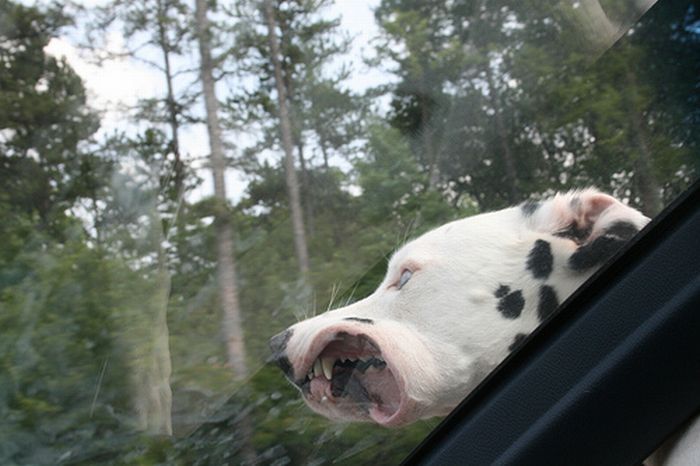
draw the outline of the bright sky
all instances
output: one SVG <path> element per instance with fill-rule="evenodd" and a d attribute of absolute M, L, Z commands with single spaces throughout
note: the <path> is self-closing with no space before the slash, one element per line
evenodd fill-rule
<path fill-rule="evenodd" d="M 73 32 L 68 35 L 52 40 L 46 48 L 47 53 L 65 58 L 83 79 L 88 90 L 91 106 L 103 112 L 102 133 L 132 129 L 136 126 L 125 117 L 124 108 L 135 104 L 139 98 L 163 97 L 165 85 L 162 77 L 158 71 L 139 61 L 126 58 L 104 62 L 99 66 L 87 60 L 77 46 L 79 32 Z M 350 58 L 354 74 L 347 84 L 358 92 L 387 81 L 388 75 L 367 67 L 362 61 L 362 56 L 371 53 L 371 40 L 378 32 L 372 10 L 379 4 L 379 0 L 338 0 L 329 8 L 328 13 L 331 17 L 341 16 L 341 27 L 355 37 Z M 181 134 L 181 144 L 185 153 L 194 158 L 201 160 L 208 152 L 208 138 L 204 126 L 191 126 Z M 227 175 L 227 185 L 230 198 L 235 201 L 240 198 L 245 186 L 242 174 L 230 169 Z M 211 175 L 203 166 L 203 162 L 198 162 L 199 174 L 204 181 L 200 188 L 193 195 L 194 199 L 209 195 L 213 192 Z M 125 40 L 119 32 L 111 32 L 107 38 L 106 48 L 112 51 L 124 50 Z M 88 8 L 105 2 L 100 0 L 85 0 L 80 3 Z"/>

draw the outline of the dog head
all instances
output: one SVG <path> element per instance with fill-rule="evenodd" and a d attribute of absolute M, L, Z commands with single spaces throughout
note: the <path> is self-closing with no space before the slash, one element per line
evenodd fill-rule
<path fill-rule="evenodd" d="M 643 215 L 595 189 L 558 195 L 548 200 L 458 220 L 431 231 L 401 247 L 389 261 L 386 276 L 373 294 L 358 302 L 297 323 L 270 340 L 274 358 L 290 380 L 299 388 L 307 404 L 315 411 L 331 419 L 347 421 L 372 421 L 385 426 L 401 426 L 422 418 L 448 414 L 526 335 L 536 328 L 563 300 L 648 221 Z"/>

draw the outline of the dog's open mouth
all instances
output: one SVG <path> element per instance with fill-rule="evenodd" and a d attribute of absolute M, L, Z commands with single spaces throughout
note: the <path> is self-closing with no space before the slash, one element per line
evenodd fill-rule
<path fill-rule="evenodd" d="M 402 400 L 400 384 L 391 367 L 377 344 L 368 336 L 364 334 L 353 335 L 342 331 L 329 336 L 323 341 L 319 342 L 320 350 L 315 358 L 307 362 L 308 367 L 305 378 L 299 382 L 301 388 L 308 402 L 319 410 L 332 412 L 338 417 L 368 417 L 381 424 L 387 423 L 399 410 Z"/>

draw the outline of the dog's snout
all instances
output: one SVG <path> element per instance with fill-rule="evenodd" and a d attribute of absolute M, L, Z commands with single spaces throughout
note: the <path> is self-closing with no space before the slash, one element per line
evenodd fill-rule
<path fill-rule="evenodd" d="M 288 329 L 284 331 L 277 334 L 270 338 L 269 342 L 269 346 L 272 352 L 275 357 L 284 352 L 286 349 L 287 344 L 292 335 L 293 331 L 294 330 Z"/>
<path fill-rule="evenodd" d="M 292 366 L 285 352 L 289 341 L 293 333 L 293 329 L 288 329 L 273 336 L 269 341 L 269 346 L 272 352 L 272 359 L 288 377 L 292 378 Z"/>

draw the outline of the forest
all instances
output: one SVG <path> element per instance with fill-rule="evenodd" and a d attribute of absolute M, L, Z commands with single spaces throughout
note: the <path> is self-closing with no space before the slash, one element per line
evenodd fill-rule
<path fill-rule="evenodd" d="M 700 12 L 694 1 L 548 0 L 376 0 L 372 10 L 377 36 L 363 45 L 345 29 L 330 0 L 107 0 L 91 3 L 0 1 L 0 464 L 398 464 L 441 420 L 432 418 L 402 430 L 331 422 L 312 413 L 269 358 L 268 339 L 296 321 L 366 296 L 379 284 L 392 251 L 411 238 L 445 222 L 547 196 L 558 191 L 597 186 L 653 217 L 696 180 L 700 166 Z M 83 78 L 66 58 L 50 53 L 50 41 L 65 36 L 98 64 L 127 59 L 147 65 L 159 81 L 159 93 L 120 110 L 118 128 L 108 127 L 105 112 L 95 106 Z M 354 81 L 373 70 L 387 80 L 361 90 Z M 111 33 L 123 38 L 123 47 L 115 52 L 105 46 Z M 203 155 L 191 153 L 193 134 L 206 135 L 197 142 Z M 354 57 L 359 44 L 365 52 L 360 67 Z"/>

